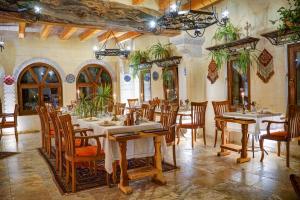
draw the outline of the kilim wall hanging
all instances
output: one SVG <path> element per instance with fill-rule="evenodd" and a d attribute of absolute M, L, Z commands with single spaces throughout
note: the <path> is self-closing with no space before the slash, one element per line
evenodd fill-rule
<path fill-rule="evenodd" d="M 261 53 L 258 58 L 258 63 L 257 74 L 260 79 L 265 83 L 267 83 L 273 75 L 274 74 L 273 57 L 265 48 Z"/>
<path fill-rule="evenodd" d="M 218 78 L 218 71 L 217 66 L 214 60 L 212 59 L 208 67 L 208 73 L 207 77 L 210 81 L 212 85 Z"/>

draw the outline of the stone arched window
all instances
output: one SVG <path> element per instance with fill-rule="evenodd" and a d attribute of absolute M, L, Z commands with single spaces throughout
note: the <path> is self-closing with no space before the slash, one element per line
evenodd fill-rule
<path fill-rule="evenodd" d="M 61 78 L 59 74 L 56 69 L 49 65 L 44 63 L 33 63 L 23 69 L 18 78 L 18 100 L 20 107 L 20 114 L 25 115 L 36 114 L 35 107 L 37 105 L 44 105 L 44 103 L 51 103 L 54 107 L 61 106 L 63 101 L 62 92 L 62 83 Z"/>
<path fill-rule="evenodd" d="M 112 79 L 110 74 L 106 68 L 100 65 L 96 64 L 90 64 L 82 68 L 78 74 L 76 83 L 77 89 L 77 93 L 83 94 L 85 96 L 92 96 L 97 92 L 97 88 L 100 84 L 105 85 L 103 84 L 110 85 L 112 88 Z M 77 95 L 78 99 L 79 95 Z"/>

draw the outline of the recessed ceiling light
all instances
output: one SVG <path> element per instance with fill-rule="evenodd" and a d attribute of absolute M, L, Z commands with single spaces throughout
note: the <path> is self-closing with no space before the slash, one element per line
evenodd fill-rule
<path fill-rule="evenodd" d="M 34 8 L 34 12 L 37 14 L 41 14 L 42 10 L 43 9 L 39 6 L 35 5 Z"/>

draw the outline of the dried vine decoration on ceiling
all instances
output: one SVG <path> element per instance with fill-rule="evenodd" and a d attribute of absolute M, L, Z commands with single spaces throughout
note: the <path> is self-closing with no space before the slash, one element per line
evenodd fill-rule
<path fill-rule="evenodd" d="M 287 30 L 283 31 L 281 30 L 277 30 L 275 31 L 274 31 L 262 34 L 261 35 L 269 40 L 271 44 L 278 46 L 278 45 L 282 45 L 290 43 L 295 43 L 300 42 L 300 31 L 292 30 Z"/>
<path fill-rule="evenodd" d="M 267 83 L 274 74 L 273 57 L 265 48 L 261 53 L 258 58 L 258 62 L 257 75 L 264 83 Z"/>
<path fill-rule="evenodd" d="M 218 78 L 218 71 L 217 67 L 216 62 L 212 59 L 208 67 L 208 73 L 207 77 L 209 81 L 210 79 L 211 84 L 215 83 L 215 82 Z"/>
<path fill-rule="evenodd" d="M 108 34 L 106 39 L 104 43 L 100 49 L 95 51 L 95 55 L 96 59 L 101 60 L 105 57 L 108 56 L 122 56 L 126 58 L 127 58 L 130 53 L 130 51 L 125 49 L 122 45 L 123 44 L 119 43 L 116 37 L 113 32 L 114 31 L 110 31 L 110 33 Z M 107 48 L 108 41 L 109 41 L 111 37 L 114 39 L 115 43 L 118 48 Z"/>

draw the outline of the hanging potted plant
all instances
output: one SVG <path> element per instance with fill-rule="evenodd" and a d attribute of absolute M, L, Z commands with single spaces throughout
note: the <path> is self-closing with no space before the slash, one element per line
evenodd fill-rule
<path fill-rule="evenodd" d="M 289 7 L 287 8 L 283 7 L 279 8 L 278 12 L 280 16 L 279 20 L 280 22 L 280 24 L 278 28 L 281 31 L 292 30 L 296 31 L 300 31 L 300 1 L 298 0 L 287 0 L 289 5 Z"/>
<path fill-rule="evenodd" d="M 228 50 L 222 49 L 219 50 L 211 51 L 209 54 L 216 63 L 218 71 L 219 70 L 222 68 L 222 67 L 224 63 L 226 63 L 229 58 L 230 55 Z"/>
<path fill-rule="evenodd" d="M 138 74 L 140 67 L 140 65 L 148 63 L 151 64 L 149 63 L 150 59 L 149 54 L 149 50 L 141 51 L 142 50 L 137 50 L 132 52 L 131 52 L 128 58 L 129 62 L 129 66 L 132 70 L 132 76 L 135 78 Z"/>
<path fill-rule="evenodd" d="M 170 45 L 171 45 L 170 43 L 163 45 L 163 44 L 159 42 L 157 43 L 152 46 L 151 45 L 150 51 L 150 55 L 153 61 L 154 60 L 159 60 L 166 59 L 171 57 L 171 50 Z"/>
<path fill-rule="evenodd" d="M 236 27 L 230 22 L 228 22 L 225 26 L 219 27 L 216 31 L 213 37 L 213 39 L 217 42 L 221 42 L 225 43 L 237 40 L 240 38 L 240 28 Z"/>

